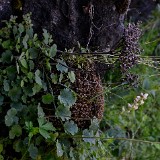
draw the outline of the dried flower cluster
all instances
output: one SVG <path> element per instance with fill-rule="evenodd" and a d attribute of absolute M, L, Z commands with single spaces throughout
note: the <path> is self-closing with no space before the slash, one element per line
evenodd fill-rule
<path fill-rule="evenodd" d="M 142 92 L 141 95 L 136 97 L 133 104 L 128 103 L 128 107 L 131 109 L 137 110 L 141 104 L 142 105 L 143 105 L 145 100 L 147 99 L 148 95 L 148 93 L 143 94 Z"/>
<path fill-rule="evenodd" d="M 138 77 L 136 75 L 132 75 L 128 70 L 136 64 L 138 63 L 138 56 L 140 52 L 139 45 L 138 46 L 138 41 L 140 37 L 141 33 L 141 30 L 139 28 L 139 22 L 137 25 L 129 23 L 127 27 L 125 29 L 123 39 L 123 45 L 121 53 L 119 57 L 120 67 L 122 73 L 125 77 L 125 80 L 131 84 L 133 85 L 135 81 Z"/>
<path fill-rule="evenodd" d="M 103 115 L 104 107 L 104 102 L 103 89 L 100 76 L 96 73 L 95 66 L 93 63 L 87 62 L 89 63 L 85 64 L 83 70 L 76 71 L 76 81 L 73 88 L 78 95 L 78 98 L 75 105 L 71 108 L 72 117 L 75 122 L 78 126 L 79 127 L 83 129 L 86 128 L 88 128 L 91 123 L 91 119 L 92 119 L 95 117 L 99 119 L 101 119 Z"/>

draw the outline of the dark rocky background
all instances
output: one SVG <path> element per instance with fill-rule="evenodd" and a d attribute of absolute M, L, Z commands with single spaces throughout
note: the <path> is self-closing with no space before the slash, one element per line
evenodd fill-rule
<path fill-rule="evenodd" d="M 41 35 L 43 28 L 47 29 L 53 36 L 53 39 L 60 49 L 76 47 L 78 42 L 84 47 L 88 47 L 93 50 L 106 50 L 108 47 L 112 48 L 119 40 L 122 37 L 124 28 L 124 17 L 126 17 L 126 13 L 119 13 L 115 6 L 116 1 L 112 0 L 104 1 L 106 0 L 42 0 L 6 0 L 0 0 L 0 20 L 8 20 L 11 14 L 17 15 L 21 18 L 24 13 L 32 12 L 32 19 L 34 26 L 35 31 Z M 133 0 L 128 11 L 128 19 L 134 21 L 141 20 L 145 20 L 151 11 L 151 10 L 155 8 L 157 1 L 149 0 Z M 0 27 L 2 27 L 2 23 L 0 23 Z M 20 9 L 22 6 L 22 12 Z"/>

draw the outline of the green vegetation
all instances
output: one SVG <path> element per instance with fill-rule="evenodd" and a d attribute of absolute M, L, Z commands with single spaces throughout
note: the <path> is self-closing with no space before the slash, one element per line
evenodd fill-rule
<path fill-rule="evenodd" d="M 105 110 L 103 118 L 100 124 L 98 119 L 93 118 L 88 129 L 80 129 L 71 117 L 71 109 L 75 104 L 78 96 L 75 92 L 72 86 L 76 79 L 76 71 L 70 70 L 74 66 L 82 67 L 84 63 L 91 61 L 93 57 L 88 60 L 87 56 L 78 56 L 74 55 L 69 58 L 67 54 L 63 55 L 58 53 L 57 47 L 53 40 L 51 35 L 44 29 L 40 38 L 33 31 L 31 20 L 29 14 L 23 16 L 23 23 L 16 23 L 16 17 L 12 16 L 9 22 L 5 22 L 7 26 L 0 30 L 0 48 L 1 52 L 0 61 L 0 113 L 1 117 L 0 122 L 0 159 L 4 159 L 25 160 L 29 159 L 44 160 L 63 160 L 71 159 L 90 160 L 123 159 L 158 160 L 160 156 L 160 98 L 159 59 L 157 59 L 160 41 L 158 33 L 160 32 L 159 22 L 160 10 L 156 9 L 153 13 L 149 21 L 141 26 L 144 33 L 140 41 L 141 46 L 144 50 L 136 66 L 127 72 L 139 75 L 139 86 L 134 88 L 124 83 L 119 82 L 120 69 L 115 68 L 108 73 L 105 77 L 104 91 L 105 99 Z M 68 58 L 73 64 L 69 67 Z"/>

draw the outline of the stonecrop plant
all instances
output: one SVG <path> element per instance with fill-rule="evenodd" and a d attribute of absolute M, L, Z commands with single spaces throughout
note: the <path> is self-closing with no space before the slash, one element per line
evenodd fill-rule
<path fill-rule="evenodd" d="M 71 116 L 70 108 L 76 101 L 76 94 L 70 87 L 70 83 L 75 82 L 75 76 L 73 71 L 69 71 L 67 65 L 61 56 L 56 56 L 57 52 L 57 46 L 53 42 L 52 37 L 44 28 L 41 40 L 38 38 L 37 34 L 34 34 L 29 13 L 23 16 L 23 20 L 21 24 L 16 22 L 16 17 L 12 16 L 9 22 L 5 22 L 6 26 L 0 30 L 0 48 L 1 52 L 0 63 L 1 64 L 0 71 L 0 108 L 1 120 L 0 118 L 1 130 L 0 138 L 1 146 L 1 159 L 14 158 L 13 153 L 17 152 L 18 157 L 24 159 L 29 156 L 34 159 L 41 155 L 37 147 L 42 143 L 42 138 L 46 139 L 46 143 L 51 144 L 53 142 L 57 151 L 57 156 L 63 156 L 61 143 L 55 138 L 59 136 L 58 128 L 55 128 L 54 124 L 50 122 L 48 117 L 49 115 L 49 105 L 54 112 L 53 116 L 58 117 L 62 127 L 64 126 L 65 132 L 69 134 L 74 134 L 78 132 L 78 127 L 73 121 L 69 120 Z M 48 111 L 45 116 L 44 110 L 45 105 Z"/>

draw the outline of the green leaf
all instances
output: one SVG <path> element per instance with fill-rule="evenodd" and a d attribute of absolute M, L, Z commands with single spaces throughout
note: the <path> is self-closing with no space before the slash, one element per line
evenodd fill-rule
<path fill-rule="evenodd" d="M 20 98 L 21 96 L 22 91 L 20 85 L 19 87 L 15 86 L 13 88 L 9 90 L 8 95 L 12 100 L 13 101 L 17 102 Z"/>
<path fill-rule="evenodd" d="M 57 151 L 57 156 L 59 157 L 63 156 L 63 152 L 61 144 L 58 142 L 58 139 L 56 143 Z"/>
<path fill-rule="evenodd" d="M 10 90 L 9 81 L 7 80 L 5 80 L 3 81 L 4 91 L 8 92 Z"/>
<path fill-rule="evenodd" d="M 59 75 L 55 74 L 52 73 L 51 75 L 52 83 L 57 84 L 58 80 L 58 76 Z"/>
<path fill-rule="evenodd" d="M 9 49 L 11 44 L 11 41 L 9 40 L 5 40 L 7 41 L 3 41 L 2 46 L 4 49 Z"/>
<path fill-rule="evenodd" d="M 47 139 L 48 138 L 50 138 L 49 132 L 47 131 L 55 131 L 56 130 L 53 126 L 51 122 L 48 122 L 45 118 L 41 117 L 43 118 L 38 118 L 39 128 L 39 132 L 43 137 Z"/>
<path fill-rule="evenodd" d="M 94 133 L 98 131 L 99 127 L 99 120 L 95 118 L 91 121 L 91 124 L 89 128 L 89 129 L 93 131 Z"/>
<path fill-rule="evenodd" d="M 157 148 L 159 151 L 160 149 L 160 144 L 156 143 L 153 143 L 156 149 Z"/>
<path fill-rule="evenodd" d="M 28 42 L 29 36 L 27 33 L 24 37 L 22 42 L 25 49 L 29 48 L 28 47 L 27 40 Z"/>
<path fill-rule="evenodd" d="M 69 120 L 71 116 L 71 112 L 69 107 L 65 107 L 64 105 L 59 105 L 56 109 L 55 115 L 58 117 L 59 117 L 64 121 L 66 120 L 64 119 Z"/>
<path fill-rule="evenodd" d="M 2 53 L 2 59 L 1 59 L 3 63 L 10 63 L 12 61 L 13 57 L 12 52 L 10 50 L 6 50 L 6 51 Z"/>
<path fill-rule="evenodd" d="M 14 37 L 16 35 L 18 30 L 17 27 L 18 26 L 13 26 L 13 31 Z"/>
<path fill-rule="evenodd" d="M 73 71 L 69 71 L 71 72 L 68 72 L 68 77 L 73 84 L 75 81 L 75 75 Z"/>
<path fill-rule="evenodd" d="M 29 65 L 30 71 L 34 69 L 35 65 L 33 61 L 31 60 L 29 60 Z"/>
<path fill-rule="evenodd" d="M 25 122 L 25 126 L 26 125 L 28 131 L 32 130 L 33 126 L 33 124 L 30 120 L 29 122 Z"/>
<path fill-rule="evenodd" d="M 34 74 L 32 72 L 28 72 L 27 77 L 27 78 L 31 80 L 32 79 L 33 79 Z"/>
<path fill-rule="evenodd" d="M 33 28 L 27 28 L 26 30 L 26 34 L 29 35 L 30 38 L 33 38 Z"/>
<path fill-rule="evenodd" d="M 0 156 L 0 160 L 4 160 L 4 158 L 1 154 Z"/>
<path fill-rule="evenodd" d="M 44 39 L 43 42 L 47 45 L 49 42 L 49 34 L 46 29 L 43 29 L 43 35 Z"/>
<path fill-rule="evenodd" d="M 46 59 L 46 69 L 50 71 L 51 71 L 52 68 L 50 63 L 50 59 Z"/>
<path fill-rule="evenodd" d="M 10 66 L 6 68 L 7 75 L 8 79 L 13 81 L 15 78 L 17 74 L 17 71 L 16 66 Z"/>
<path fill-rule="evenodd" d="M 23 87 L 24 87 L 24 80 L 21 80 L 21 82 L 20 86 Z"/>
<path fill-rule="evenodd" d="M 62 60 L 58 59 L 57 61 L 58 65 L 57 63 L 56 67 L 58 71 L 67 73 L 68 71 L 68 67 L 66 63 Z"/>
<path fill-rule="evenodd" d="M 64 77 L 62 72 L 59 76 L 59 82 L 60 84 L 63 79 Z"/>
<path fill-rule="evenodd" d="M 10 139 L 14 139 L 16 135 L 18 137 L 22 135 L 22 129 L 19 125 L 15 125 L 13 126 L 12 126 L 11 130 L 9 132 L 9 137 Z"/>
<path fill-rule="evenodd" d="M 17 111 L 15 108 L 12 108 L 7 111 L 7 115 L 5 117 L 5 122 L 6 126 L 10 126 L 14 123 L 17 123 L 18 121 L 18 117 L 16 117 Z"/>
<path fill-rule="evenodd" d="M 27 69 L 28 69 L 28 65 L 26 60 L 24 59 L 20 59 L 20 62 L 23 67 Z"/>
<path fill-rule="evenodd" d="M 38 155 L 38 151 L 37 147 L 34 146 L 34 144 L 31 144 L 29 147 L 28 152 L 29 150 L 29 154 L 32 159 L 36 159 Z"/>
<path fill-rule="evenodd" d="M 67 121 L 66 123 L 65 121 L 64 127 L 65 131 L 66 131 L 71 134 L 74 135 L 75 135 L 76 132 L 77 134 L 78 130 L 77 124 L 76 124 L 72 121 Z"/>
<path fill-rule="evenodd" d="M 43 111 L 42 106 L 41 108 L 39 104 L 38 107 L 38 117 L 41 118 L 45 116 L 45 113 Z"/>
<path fill-rule="evenodd" d="M 23 106 L 21 102 L 13 102 L 13 104 L 12 102 L 10 106 L 12 107 L 10 108 L 14 108 L 18 111 L 22 111 L 24 107 L 24 104 Z"/>
<path fill-rule="evenodd" d="M 21 140 L 17 140 L 19 141 L 15 141 L 13 145 L 14 150 L 17 152 L 21 152 L 23 149 L 23 141 Z"/>
<path fill-rule="evenodd" d="M 40 76 L 40 70 L 36 70 L 35 75 L 35 79 L 36 83 L 40 85 L 41 86 L 42 86 L 42 82 Z"/>
<path fill-rule="evenodd" d="M 53 126 L 51 122 L 47 122 L 47 123 L 42 125 L 41 128 L 42 129 L 43 129 L 47 131 L 55 131 L 56 130 Z"/>
<path fill-rule="evenodd" d="M 145 78 L 147 79 L 144 79 L 142 87 L 143 87 L 143 89 L 149 90 L 150 88 L 150 84 L 149 79 Z"/>
<path fill-rule="evenodd" d="M 50 135 L 48 131 L 42 128 L 39 128 L 39 133 L 46 139 L 50 138 Z"/>
<path fill-rule="evenodd" d="M 49 56 L 53 58 L 53 56 L 54 58 L 57 52 L 57 45 L 55 44 L 53 44 L 50 49 L 49 54 Z"/>
<path fill-rule="evenodd" d="M 61 104 L 64 104 L 65 106 L 69 106 L 69 107 L 73 105 L 74 103 L 75 105 L 76 100 L 76 96 L 74 92 L 73 92 L 67 88 L 62 90 L 61 89 L 60 96 L 59 94 L 58 98 Z"/>
<path fill-rule="evenodd" d="M 24 25 L 23 27 L 22 23 L 19 23 L 18 27 L 19 25 L 18 30 L 20 33 L 20 34 L 24 32 Z"/>
<path fill-rule="evenodd" d="M 52 142 L 56 142 L 55 141 L 57 138 L 59 134 L 58 133 L 58 132 L 54 133 L 50 133 L 50 139 Z"/>
<path fill-rule="evenodd" d="M 8 127 L 12 125 L 14 121 L 13 119 L 14 118 L 7 115 L 5 117 L 5 123 L 7 127 L 8 125 Z"/>
<path fill-rule="evenodd" d="M 41 91 L 42 87 L 42 86 L 36 83 L 34 83 L 34 87 L 32 88 L 33 92 L 33 96 L 34 95 L 39 92 Z"/>
<path fill-rule="evenodd" d="M 30 59 L 36 59 L 38 56 L 38 49 L 34 48 L 29 48 L 28 50 L 30 54 Z"/>
<path fill-rule="evenodd" d="M 91 144 L 95 144 L 96 143 L 96 139 L 92 137 L 94 137 L 93 131 L 91 131 L 87 129 L 85 129 L 84 131 L 83 129 L 83 133 L 82 137 L 85 137 L 83 138 L 84 142 L 89 142 Z"/>
<path fill-rule="evenodd" d="M 49 93 L 47 94 L 42 96 L 42 102 L 45 104 L 50 104 L 54 101 L 54 97 Z"/>
<path fill-rule="evenodd" d="M 17 110 L 14 108 L 12 108 L 7 111 L 7 115 L 11 116 L 15 116 L 17 114 Z"/>
<path fill-rule="evenodd" d="M 39 127 L 47 131 L 55 131 L 55 129 L 52 124 L 52 123 L 47 121 L 46 119 L 42 117 L 43 118 L 38 118 Z"/>
<path fill-rule="evenodd" d="M 3 150 L 3 144 L 0 144 L 0 154 Z"/>

